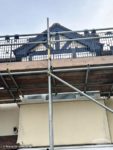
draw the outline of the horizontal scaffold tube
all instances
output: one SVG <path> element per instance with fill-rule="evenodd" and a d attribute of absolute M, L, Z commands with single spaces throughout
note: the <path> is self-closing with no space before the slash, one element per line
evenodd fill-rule
<path fill-rule="evenodd" d="M 47 74 L 48 72 L 48 70 L 46 69 L 42 70 L 38 70 L 26 71 L 20 71 L 16 72 L 16 71 L 11 72 L 10 70 L 10 73 L 12 75 L 23 75 L 38 74 Z M 56 72 L 60 72 L 58 73 L 63 72 L 78 71 L 83 71 L 88 69 L 88 66 L 84 67 L 74 68 L 66 68 L 58 69 L 54 69 L 51 71 L 55 73 Z M 109 69 L 113 69 L 113 65 L 108 65 L 110 66 L 90 66 L 90 70 L 98 70 Z M 10 74 L 7 72 L 2 72 L 0 73 L 2 76 L 6 76 Z"/>

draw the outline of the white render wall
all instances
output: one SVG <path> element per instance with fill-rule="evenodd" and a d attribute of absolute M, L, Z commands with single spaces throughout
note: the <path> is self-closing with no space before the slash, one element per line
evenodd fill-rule
<path fill-rule="evenodd" d="M 113 113 L 107 111 L 108 124 L 110 133 L 110 135 L 112 143 L 113 143 Z M 109 99 L 111 100 L 108 100 L 105 102 L 107 106 L 111 108 L 112 110 L 113 108 L 113 99 Z"/>
<path fill-rule="evenodd" d="M 104 143 L 113 143 L 113 114 L 105 110 L 94 103 L 90 101 L 84 100 L 77 101 L 63 102 L 55 102 L 54 105 L 54 126 L 55 144 L 58 145 L 83 144 Z M 10 104 L 0 105 L 0 136 L 4 136 L 15 135 L 13 131 L 13 127 L 18 127 L 19 125 L 18 141 L 16 141 L 22 145 L 26 145 L 41 146 L 48 145 L 49 142 L 48 139 L 48 105 L 47 103 L 40 104 L 36 103 L 38 104 L 27 104 L 23 105 L 23 104 L 18 107 L 14 104 Z M 105 105 L 113 109 L 113 99 L 112 99 L 105 101 Z M 104 101 L 100 100 L 99 101 L 104 104 Z"/>
<path fill-rule="evenodd" d="M 15 135 L 14 131 L 13 130 L 14 127 L 18 127 L 19 121 L 18 123 L 19 117 L 19 109 L 17 105 L 15 104 L 3 104 L 1 105 L 0 106 L 0 136 L 4 136 Z"/>
<path fill-rule="evenodd" d="M 86 101 L 80 101 L 62 102 L 58 102 L 54 103 L 54 127 L 55 145 L 62 145 L 79 144 L 83 144 L 104 143 L 111 143 L 106 112 L 106 110 L 105 110 L 93 102 L 84 100 Z M 47 102 L 42 104 L 32 104 L 20 105 L 20 109 L 19 128 L 18 142 L 22 145 L 43 146 L 45 146 L 49 144 L 48 136 L 48 106 Z M 104 104 L 104 101 L 99 101 Z"/>

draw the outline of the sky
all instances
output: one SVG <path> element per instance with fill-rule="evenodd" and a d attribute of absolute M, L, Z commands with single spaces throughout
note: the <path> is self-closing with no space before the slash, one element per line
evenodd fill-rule
<path fill-rule="evenodd" d="M 78 30 L 89 29 L 98 28 L 113 27 L 113 0 L 0 0 L 0 35 L 18 34 L 31 33 L 37 33 L 41 32 L 46 29 L 47 23 L 46 24 L 47 17 L 49 17 L 50 23 L 50 25 L 57 22 L 68 28 L 69 28 L 73 30 Z"/>

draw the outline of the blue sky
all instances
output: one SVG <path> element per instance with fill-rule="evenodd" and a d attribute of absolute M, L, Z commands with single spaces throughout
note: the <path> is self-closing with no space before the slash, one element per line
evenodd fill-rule
<path fill-rule="evenodd" d="M 113 0 L 0 0 L 0 35 L 6 34 L 27 33 L 34 33 L 43 31 L 46 27 L 46 18 L 49 17 L 50 19 L 50 24 L 57 22 L 73 30 L 87 29 L 91 28 L 95 28 L 112 27 L 113 25 L 113 15 L 112 17 L 113 11 Z"/>

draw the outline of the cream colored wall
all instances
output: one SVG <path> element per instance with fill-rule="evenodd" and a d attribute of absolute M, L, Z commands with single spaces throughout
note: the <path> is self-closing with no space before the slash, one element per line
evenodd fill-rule
<path fill-rule="evenodd" d="M 15 105 L 17 104 L 3 104 L 5 105 L 0 105 L 0 136 L 2 136 L 15 135 L 13 131 L 13 127 L 16 127 L 14 126 L 18 127 L 19 114 L 19 110 L 17 106 Z"/>
<path fill-rule="evenodd" d="M 113 143 L 113 113 L 107 111 L 108 122 L 110 134 L 112 143 Z M 107 106 L 113 109 L 113 99 L 108 99 L 110 100 L 106 100 L 106 102 L 105 102 Z"/>
<path fill-rule="evenodd" d="M 111 142 L 109 132 L 107 119 L 106 115 L 106 111 L 94 103 L 90 101 L 74 101 L 72 102 L 60 102 L 54 103 L 54 127 L 55 145 L 59 145 L 78 144 L 101 143 L 109 143 Z M 18 142 L 19 143 L 23 145 L 41 146 L 48 145 L 49 141 L 48 140 L 48 107 L 47 103 L 43 103 L 45 104 L 31 104 L 21 105 L 20 108 L 19 129 Z M 103 101 L 100 102 L 104 103 Z"/>

